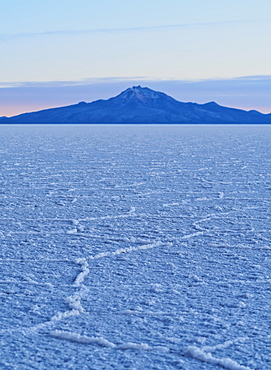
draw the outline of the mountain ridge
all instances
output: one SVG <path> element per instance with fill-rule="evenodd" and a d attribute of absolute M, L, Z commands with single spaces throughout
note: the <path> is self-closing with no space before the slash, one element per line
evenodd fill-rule
<path fill-rule="evenodd" d="M 155 123 L 204 124 L 257 123 L 271 124 L 271 114 L 264 114 L 254 110 L 248 111 L 222 106 L 213 101 L 203 104 L 189 102 L 187 103 L 181 102 L 162 92 L 155 91 L 147 87 L 141 87 L 140 85 L 128 88 L 116 96 L 105 100 L 101 99 L 89 103 L 83 102 L 68 106 L 46 109 L 35 112 L 25 113 L 11 117 L 1 119 L 1 123 L 109 123 Z"/>

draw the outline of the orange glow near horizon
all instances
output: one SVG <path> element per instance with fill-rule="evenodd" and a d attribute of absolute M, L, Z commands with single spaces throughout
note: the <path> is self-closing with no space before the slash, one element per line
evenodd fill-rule
<path fill-rule="evenodd" d="M 236 107 L 232 106 L 231 106 L 230 108 L 232 108 L 241 109 L 246 111 L 255 110 L 259 112 L 264 114 L 268 114 L 271 113 L 271 108 L 263 107 L 247 107 L 243 106 L 245 107 L 237 106 L 239 107 L 235 106 Z"/>
<path fill-rule="evenodd" d="M 0 117 L 4 116 L 9 117 L 10 117 L 22 114 L 27 113 L 33 112 L 46 109 L 55 108 L 59 107 L 61 105 L 55 105 L 55 106 L 43 104 L 37 104 L 35 105 L 14 105 L 16 106 L 10 105 L 0 106 Z"/>

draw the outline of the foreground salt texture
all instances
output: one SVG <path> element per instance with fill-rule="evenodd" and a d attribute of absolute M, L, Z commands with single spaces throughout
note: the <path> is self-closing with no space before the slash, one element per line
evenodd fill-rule
<path fill-rule="evenodd" d="M 1 204 L 0 227 L 1 254 L 0 259 L 1 369 L 147 369 L 237 369 L 271 369 L 271 270 L 271 237 L 270 232 L 271 198 L 271 127 L 264 126 L 48 126 L 0 126 Z"/>

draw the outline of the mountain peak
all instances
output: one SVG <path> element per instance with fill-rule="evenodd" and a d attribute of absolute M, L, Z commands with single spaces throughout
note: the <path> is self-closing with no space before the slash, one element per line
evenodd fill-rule
<path fill-rule="evenodd" d="M 139 84 L 138 86 L 134 86 L 127 89 L 121 93 L 115 98 L 118 100 L 125 101 L 126 103 L 129 102 L 148 104 L 162 98 L 166 98 L 173 99 L 171 98 L 165 94 L 157 91 L 155 91 L 146 87 L 141 87 Z"/>

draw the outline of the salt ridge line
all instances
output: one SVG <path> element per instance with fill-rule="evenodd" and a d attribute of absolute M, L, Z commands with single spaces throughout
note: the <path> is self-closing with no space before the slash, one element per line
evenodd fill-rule
<path fill-rule="evenodd" d="M 221 358 L 223 359 L 213 357 L 211 353 L 207 353 L 203 351 L 203 350 L 199 348 L 194 346 L 190 346 L 187 350 L 186 355 L 195 359 L 199 360 L 199 361 L 219 366 L 225 369 L 232 370 L 252 370 L 252 369 L 242 365 L 240 365 L 235 361 L 229 358 Z"/>
<path fill-rule="evenodd" d="M 82 270 L 76 278 L 73 285 L 75 286 L 79 286 L 83 283 L 85 276 L 87 276 L 88 275 L 90 271 L 89 266 L 85 258 L 80 258 L 74 262 L 80 265 L 81 265 Z"/>
<path fill-rule="evenodd" d="M 136 247 L 132 247 L 122 248 L 118 249 L 113 252 L 102 252 L 88 258 L 92 259 L 97 259 L 105 257 L 118 255 L 128 253 L 135 251 L 151 249 L 163 245 L 170 246 L 173 244 L 171 243 L 164 243 L 160 241 L 158 241 L 158 242 L 150 244 L 146 244 Z"/>
<path fill-rule="evenodd" d="M 189 346 L 185 352 L 185 356 L 193 358 L 202 362 L 220 366 L 221 367 L 228 370 L 253 370 L 250 368 L 239 364 L 230 358 L 217 358 L 212 356 L 212 352 L 218 349 L 224 349 L 237 342 L 244 342 L 250 338 L 237 338 L 232 341 L 227 341 L 224 343 L 213 346 L 204 346 L 201 348 L 194 346 Z"/>
<path fill-rule="evenodd" d="M 197 221 L 193 222 L 192 224 L 195 229 L 201 231 L 205 231 L 205 232 L 209 231 L 209 229 L 205 227 L 205 228 L 200 226 L 199 224 L 203 222 L 212 220 L 213 219 L 221 219 L 221 216 L 223 216 L 223 217 L 228 215 L 233 212 L 231 211 L 227 212 L 225 212 L 218 214 L 213 213 L 209 214 L 208 214 L 202 218 Z"/>
<path fill-rule="evenodd" d="M 111 256 L 117 255 L 125 253 L 129 253 L 135 251 L 150 249 L 163 245 L 168 246 L 166 247 L 172 246 L 173 243 L 163 243 L 162 241 L 158 241 L 155 243 L 150 244 L 146 244 L 136 247 L 130 247 L 117 249 L 116 251 L 112 252 L 102 252 L 97 254 L 93 256 L 90 256 L 89 259 L 96 259 Z M 184 235 L 178 239 L 183 240 L 184 240 L 192 238 L 197 236 L 202 235 L 209 232 L 206 229 L 205 231 L 201 231 L 189 234 Z"/>
<path fill-rule="evenodd" d="M 212 352 L 218 349 L 225 349 L 229 347 L 231 345 L 235 343 L 242 342 L 244 342 L 250 339 L 247 337 L 239 337 L 234 340 L 230 340 L 220 344 L 218 344 L 214 346 L 203 346 L 202 349 L 203 351 L 208 352 Z"/>
<path fill-rule="evenodd" d="M 128 349 L 137 350 L 160 350 L 168 352 L 170 349 L 166 347 L 162 346 L 150 346 L 146 343 L 142 343 L 138 344 L 130 342 L 117 345 L 113 343 L 102 337 L 91 337 L 84 335 L 82 335 L 72 332 L 58 330 L 54 330 L 49 334 L 53 337 L 57 339 L 70 341 L 81 344 L 95 344 L 106 348 L 110 348 L 118 350 L 130 350 Z M 238 338 L 233 341 L 226 341 L 225 343 L 214 346 L 205 346 L 201 349 L 197 347 L 193 346 L 188 347 L 184 355 L 206 363 L 217 365 L 225 369 L 230 370 L 252 370 L 251 368 L 241 365 L 240 365 L 235 361 L 230 358 L 222 358 L 222 359 L 213 357 L 210 352 L 219 349 L 223 349 L 228 347 L 233 343 L 241 341 L 244 341 L 248 338 Z"/>
<path fill-rule="evenodd" d="M 119 350 L 130 350 L 128 349 L 137 350 L 147 350 L 157 349 L 165 351 L 169 351 L 169 349 L 165 347 L 157 346 L 153 347 L 145 343 L 141 343 L 139 344 L 130 342 L 124 343 L 120 345 L 117 345 L 101 337 L 90 337 L 88 336 L 66 331 L 55 330 L 50 333 L 51 336 L 58 339 L 66 340 L 77 343 L 84 344 L 95 344 L 101 346 L 101 347 L 112 348 Z"/>
<path fill-rule="evenodd" d="M 74 220 L 69 220 L 72 224 L 75 227 L 65 232 L 68 234 L 78 234 L 82 235 L 83 236 L 87 236 L 84 233 L 80 234 L 80 233 L 84 231 L 84 226 L 79 223 L 83 221 L 85 222 L 90 221 L 104 220 L 117 219 L 135 217 L 143 217 L 147 215 L 145 214 L 136 214 L 135 212 L 136 208 L 135 207 L 131 207 L 130 211 L 127 213 L 119 215 L 109 216 L 111 215 L 106 216 L 94 217 L 88 217 L 84 219 Z"/>

